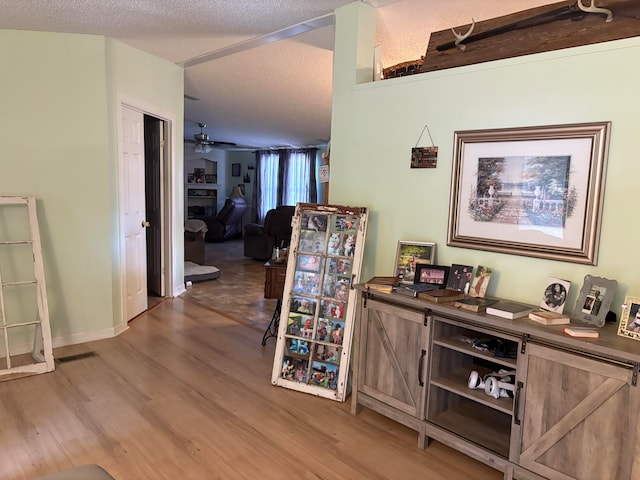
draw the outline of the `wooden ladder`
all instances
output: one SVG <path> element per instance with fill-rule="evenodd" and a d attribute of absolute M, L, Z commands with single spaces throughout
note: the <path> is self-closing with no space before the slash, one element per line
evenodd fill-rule
<path fill-rule="evenodd" d="M 34 197 L 0 196 L 0 381 L 8 379 L 53 371 L 55 367 L 53 356 L 40 238 L 36 210 L 36 201 Z M 28 239 L 13 240 L 13 236 L 26 235 Z M 30 303 L 35 292 L 35 306 Z M 32 330 L 33 334 L 32 348 L 30 346 Z M 31 259 L 27 250 L 30 246 Z"/>

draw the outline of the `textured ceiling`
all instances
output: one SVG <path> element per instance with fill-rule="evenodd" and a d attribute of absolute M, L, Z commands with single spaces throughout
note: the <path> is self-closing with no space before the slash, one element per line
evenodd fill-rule
<path fill-rule="evenodd" d="M 185 99 L 185 136 L 190 137 L 199 130 L 196 123 L 203 122 L 208 125 L 205 131 L 213 139 L 250 147 L 302 146 L 325 143 L 330 137 L 332 65 L 334 25 L 324 26 L 293 37 L 264 44 L 255 40 L 294 25 L 329 14 L 353 0 L 10 0 L 0 0 L 0 28 L 105 35 L 178 64 L 211 52 L 220 53 L 215 59 L 185 68 L 185 93 L 199 100 Z M 377 44 L 382 46 L 382 61 L 385 67 L 416 59 L 425 53 L 431 32 L 469 23 L 472 17 L 478 21 L 554 2 L 545 0 L 373 0 L 368 2 L 378 9 Z"/>

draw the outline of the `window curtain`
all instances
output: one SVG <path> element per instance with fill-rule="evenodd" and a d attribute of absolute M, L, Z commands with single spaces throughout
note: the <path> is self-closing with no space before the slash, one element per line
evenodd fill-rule
<path fill-rule="evenodd" d="M 317 203 L 316 166 L 316 160 L 317 148 L 304 149 L 262 150 L 256 152 L 256 180 L 254 184 L 254 191 L 252 211 L 256 212 L 254 222 L 262 224 L 269 210 L 280 205 L 295 205 L 299 202 L 308 203 Z"/>
<path fill-rule="evenodd" d="M 316 167 L 316 149 L 303 149 L 299 150 L 286 150 L 282 152 L 284 172 L 283 172 L 284 182 L 283 180 L 282 204 L 289 205 L 295 205 L 299 202 L 308 203 L 317 203 L 317 196 L 316 177 L 315 173 Z"/>
<path fill-rule="evenodd" d="M 281 182 L 279 179 L 281 177 L 280 156 L 277 151 L 259 151 L 256 155 L 256 176 L 255 187 L 256 191 L 254 197 L 256 200 L 257 223 L 263 224 L 267 212 L 279 205 L 278 201 L 280 197 L 279 189 Z"/>

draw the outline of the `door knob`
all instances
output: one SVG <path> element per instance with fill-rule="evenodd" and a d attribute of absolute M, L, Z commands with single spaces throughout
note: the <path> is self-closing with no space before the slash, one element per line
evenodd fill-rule
<path fill-rule="evenodd" d="M 141 224 L 142 227 L 145 228 L 149 228 L 151 226 L 150 222 L 146 221 L 142 221 Z"/>

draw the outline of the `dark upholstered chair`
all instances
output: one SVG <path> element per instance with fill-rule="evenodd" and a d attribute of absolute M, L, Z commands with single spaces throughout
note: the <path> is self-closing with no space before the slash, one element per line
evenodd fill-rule
<path fill-rule="evenodd" d="M 208 229 L 205 235 L 205 242 L 220 242 L 242 235 L 242 219 L 247 208 L 247 205 L 244 198 L 238 197 L 229 197 L 226 201 L 223 207 L 215 218 L 204 216 L 195 216 L 194 218 L 204 220 Z"/>
<path fill-rule="evenodd" d="M 270 258 L 274 247 L 288 247 L 290 243 L 292 232 L 291 224 L 295 209 L 295 206 L 280 206 L 276 208 L 268 211 L 263 225 L 255 224 L 247 224 L 244 229 L 244 256 L 262 260 L 266 260 Z"/>
<path fill-rule="evenodd" d="M 207 230 L 206 224 L 204 221 L 197 219 L 189 219 L 185 221 L 184 242 L 184 260 L 192 262 L 200 265 L 204 265 L 204 240 Z"/>

